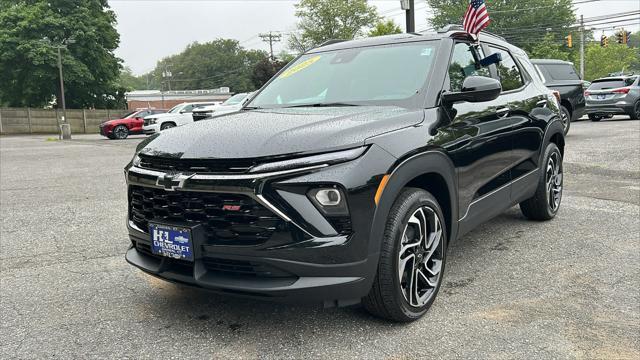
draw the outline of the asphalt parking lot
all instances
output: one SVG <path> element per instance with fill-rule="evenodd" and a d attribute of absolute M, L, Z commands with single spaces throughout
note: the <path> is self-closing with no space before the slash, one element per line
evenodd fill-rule
<path fill-rule="evenodd" d="M 129 242 L 125 229 L 126 199 L 123 166 L 130 160 L 135 146 L 143 136 L 115 142 L 94 135 L 78 136 L 65 143 L 44 135 L 0 137 L 0 206 L 1 210 L 0 255 L 0 358 L 124 358 L 390 358 L 525 358 L 640 359 L 640 122 L 622 118 L 598 123 L 583 121 L 572 124 L 565 156 L 565 192 L 559 216 L 549 223 L 528 222 L 515 207 L 451 245 L 443 289 L 429 313 L 420 321 L 406 325 L 390 324 L 370 317 L 361 308 L 331 309 L 309 306 L 291 306 L 230 298 L 166 283 L 146 275 L 126 263 L 123 256 Z"/>

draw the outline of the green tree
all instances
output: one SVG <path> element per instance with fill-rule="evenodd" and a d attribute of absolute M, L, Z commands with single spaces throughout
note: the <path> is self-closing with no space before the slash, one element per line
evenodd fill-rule
<path fill-rule="evenodd" d="M 66 107 L 107 107 L 122 106 L 123 90 L 117 83 L 121 69 L 120 61 L 113 53 L 119 43 L 119 36 L 114 26 L 116 22 L 115 14 L 109 8 L 107 0 L 0 0 L 0 102 L 12 106 L 42 106 L 53 98 L 59 96 L 57 60 L 57 45 L 68 43 L 67 49 L 62 49 L 62 61 L 64 70 Z"/>
<path fill-rule="evenodd" d="M 591 81 L 598 78 L 607 76 L 610 73 L 623 71 L 628 72 L 633 69 L 634 64 L 637 64 L 640 53 L 639 49 L 635 48 L 629 48 L 628 46 L 614 43 L 610 43 L 608 47 L 602 47 L 598 44 L 591 44 L 585 47 L 585 80 Z M 579 63 L 576 59 L 574 59 L 575 64 Z M 579 58 L 577 53 L 574 57 Z"/>
<path fill-rule="evenodd" d="M 375 7 L 368 4 L 366 0 L 302 0 L 296 5 L 296 15 L 300 20 L 297 25 L 297 30 L 289 38 L 289 47 L 298 52 L 303 52 L 331 39 L 340 39 L 349 40 L 365 34 L 365 29 L 375 25 L 379 18 Z"/>
<path fill-rule="evenodd" d="M 532 46 L 528 52 L 529 58 L 557 59 L 567 61 L 569 60 L 571 53 L 568 48 L 555 39 L 555 34 L 547 34 L 543 39 L 536 44 Z"/>
<path fill-rule="evenodd" d="M 491 22 L 487 30 L 505 37 L 510 42 L 528 51 L 546 36 L 547 32 L 553 32 L 560 37 L 566 36 L 567 28 L 573 25 L 576 21 L 571 0 L 502 0 L 487 2 L 487 8 L 491 18 Z M 433 17 L 429 19 L 432 25 L 437 28 L 450 24 L 461 24 L 463 16 L 469 4 L 469 0 L 427 0 L 428 5 L 433 11 Z"/>
<path fill-rule="evenodd" d="M 281 69 L 288 64 L 288 61 L 278 60 L 273 61 L 268 58 L 264 58 L 255 64 L 253 69 L 251 78 L 254 85 L 256 89 L 260 88 L 265 84 Z"/>
<path fill-rule="evenodd" d="M 118 84 L 121 88 L 126 89 L 127 91 L 147 89 L 147 85 L 146 81 L 145 76 L 135 76 L 129 67 L 124 67 L 120 73 Z"/>
<path fill-rule="evenodd" d="M 386 35 L 397 34 L 404 32 L 402 30 L 393 20 L 389 19 L 390 20 L 383 21 L 381 20 L 376 23 L 373 29 L 369 33 L 369 37 L 373 37 Z"/>
<path fill-rule="evenodd" d="M 211 89 L 226 86 L 230 87 L 232 91 L 237 92 L 253 91 L 255 86 L 252 80 L 252 73 L 255 64 L 267 58 L 269 54 L 260 50 L 247 50 L 241 47 L 237 40 L 225 39 L 218 39 L 210 42 L 190 44 L 183 52 L 170 56 L 159 61 L 155 69 L 149 74 L 150 84 L 153 88 L 166 90 L 203 89 Z M 171 72 L 171 77 L 163 76 L 163 73 Z"/>

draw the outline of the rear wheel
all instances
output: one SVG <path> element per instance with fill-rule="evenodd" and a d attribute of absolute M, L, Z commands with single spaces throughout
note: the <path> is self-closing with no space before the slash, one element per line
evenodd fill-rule
<path fill-rule="evenodd" d="M 571 123 L 571 114 L 568 109 L 564 106 L 561 106 L 560 111 L 561 109 L 561 119 L 563 124 L 564 130 L 564 135 L 566 135 L 569 131 Z"/>
<path fill-rule="evenodd" d="M 364 307 L 373 315 L 394 321 L 405 322 L 417 320 L 425 314 L 435 299 L 440 287 L 444 270 L 446 255 L 446 232 L 442 211 L 436 199 L 429 193 L 421 189 L 407 188 L 397 198 L 387 220 L 378 268 L 372 289 L 363 300 Z"/>
<path fill-rule="evenodd" d="M 593 114 L 590 114 L 589 117 L 590 120 L 596 122 L 600 121 L 602 118 L 602 116 Z"/>
<path fill-rule="evenodd" d="M 630 113 L 629 114 L 629 115 L 632 120 L 636 120 L 640 119 L 640 100 L 635 103 L 633 111 Z"/>
<path fill-rule="evenodd" d="M 161 130 L 164 130 L 176 127 L 177 126 L 173 123 L 167 122 L 169 123 L 163 123 L 161 126 Z"/>
<path fill-rule="evenodd" d="M 115 139 L 125 139 L 128 137 L 129 133 L 129 129 L 124 125 L 119 125 L 114 128 L 112 132 Z"/>
<path fill-rule="evenodd" d="M 523 214 L 528 218 L 534 220 L 550 220 L 556 215 L 561 203 L 563 187 L 563 172 L 562 155 L 556 144 L 551 143 L 546 147 L 542 171 L 536 192 L 533 197 L 520 203 L 520 207 Z"/>

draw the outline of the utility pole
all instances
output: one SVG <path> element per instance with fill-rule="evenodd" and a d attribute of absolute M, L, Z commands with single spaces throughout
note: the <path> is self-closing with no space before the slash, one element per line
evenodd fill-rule
<path fill-rule="evenodd" d="M 57 46 L 58 61 L 59 75 L 60 89 L 61 103 L 63 111 L 63 123 L 67 123 L 66 108 L 65 98 L 64 85 L 63 73 L 62 64 L 61 53 L 61 49 L 67 46 L 61 45 Z"/>
<path fill-rule="evenodd" d="M 273 51 L 273 43 L 281 41 L 281 34 L 274 33 L 270 31 L 269 33 L 265 33 L 257 35 L 265 42 L 268 42 L 270 47 L 270 55 L 272 62 L 273 60 L 274 62 L 275 58 Z"/>
<path fill-rule="evenodd" d="M 415 32 L 415 11 L 414 0 L 402 0 L 400 1 L 401 5 L 401 9 L 406 11 L 406 31 L 407 33 L 411 33 Z"/>
<path fill-rule="evenodd" d="M 584 62 L 584 51 L 585 43 L 584 30 L 585 32 L 584 25 L 584 18 L 582 14 L 580 17 L 580 77 L 583 81 L 584 79 L 584 71 L 585 67 Z"/>
<path fill-rule="evenodd" d="M 171 70 L 170 72 L 169 67 L 172 67 L 172 65 L 169 65 L 165 64 L 164 67 L 165 70 L 162 73 L 162 77 L 168 79 L 167 81 L 168 87 L 168 91 L 171 91 L 171 83 L 170 83 L 172 75 Z"/>

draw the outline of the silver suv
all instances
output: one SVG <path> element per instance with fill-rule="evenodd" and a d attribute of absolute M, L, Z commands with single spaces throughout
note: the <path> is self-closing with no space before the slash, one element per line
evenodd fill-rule
<path fill-rule="evenodd" d="M 591 121 L 599 121 L 605 117 L 612 117 L 613 115 L 624 114 L 628 115 L 633 119 L 640 119 L 640 76 L 636 75 L 634 76 L 625 76 L 601 78 L 594 81 L 589 87 L 585 93 L 586 101 L 586 111 Z"/>

